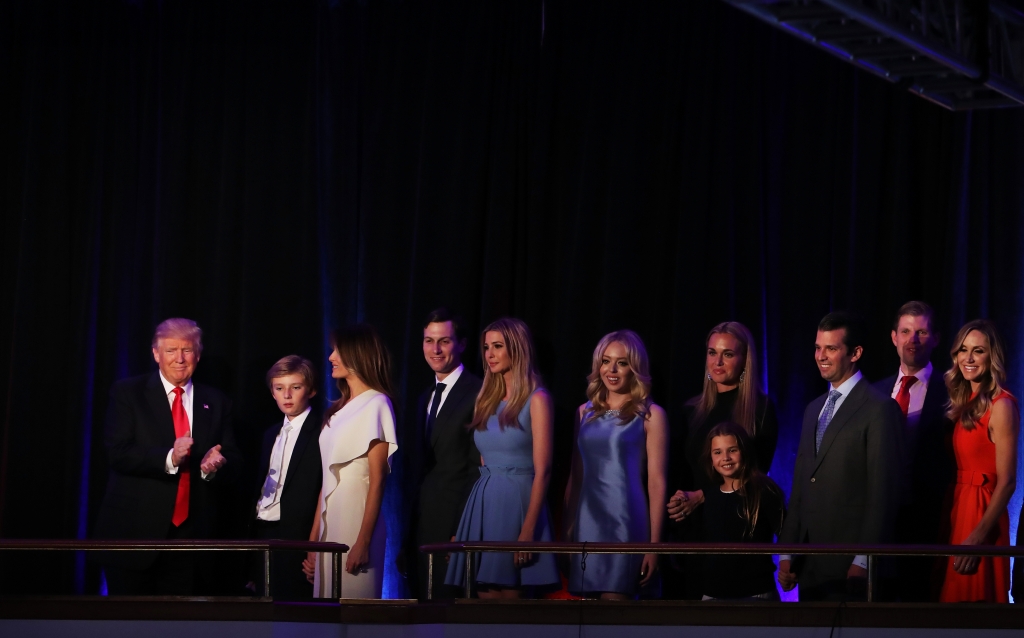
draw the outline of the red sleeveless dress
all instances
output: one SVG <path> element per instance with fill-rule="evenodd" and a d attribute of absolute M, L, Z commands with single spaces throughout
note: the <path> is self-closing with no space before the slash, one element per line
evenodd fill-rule
<path fill-rule="evenodd" d="M 988 429 L 991 413 L 991 406 L 971 430 L 967 430 L 957 423 L 953 435 L 953 448 L 958 470 L 949 522 L 951 531 L 948 544 L 959 545 L 976 527 L 990 503 L 996 482 L 996 466 L 995 445 L 989 440 Z M 953 569 L 953 557 L 948 557 L 940 597 L 940 602 L 986 602 L 1007 603 L 1010 584 L 1010 559 L 1006 557 L 981 557 L 976 574 L 961 575 Z M 1008 513 L 1004 508 L 990 544 L 1002 546 L 1010 546 Z M 1016 403 L 1016 398 L 1004 390 L 992 402 L 1008 399 Z"/>

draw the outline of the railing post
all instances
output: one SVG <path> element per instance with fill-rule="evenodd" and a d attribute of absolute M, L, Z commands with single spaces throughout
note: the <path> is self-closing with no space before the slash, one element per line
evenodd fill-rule
<path fill-rule="evenodd" d="M 264 591 L 263 593 L 264 597 L 271 597 L 271 552 L 269 546 L 264 552 Z"/>
<path fill-rule="evenodd" d="M 428 552 L 428 563 L 427 586 L 427 592 L 426 599 L 432 600 L 433 586 L 434 557 L 434 552 Z"/>
<path fill-rule="evenodd" d="M 867 602 L 874 602 L 876 583 L 876 565 L 877 563 L 875 555 L 867 555 L 868 566 L 867 589 L 866 596 Z"/>
<path fill-rule="evenodd" d="M 341 594 L 341 556 L 339 552 L 335 551 L 332 554 L 332 598 L 335 600 L 340 600 Z"/>
<path fill-rule="evenodd" d="M 466 557 L 465 564 L 466 562 L 465 581 L 465 598 L 471 598 L 471 582 L 473 571 L 473 560 L 474 554 L 470 551 L 466 551 Z"/>

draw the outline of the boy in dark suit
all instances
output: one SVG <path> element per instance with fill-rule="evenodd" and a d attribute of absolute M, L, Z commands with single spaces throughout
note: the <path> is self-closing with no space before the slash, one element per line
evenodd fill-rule
<path fill-rule="evenodd" d="M 309 360 L 290 354 L 280 360 L 267 372 L 267 383 L 284 418 L 266 430 L 262 447 L 260 471 L 262 486 L 257 497 L 252 525 L 255 539 L 307 541 L 318 505 L 322 478 L 322 469 L 319 442 L 321 415 L 310 406 L 310 400 L 316 395 L 313 365 Z M 300 551 L 281 551 L 273 553 L 271 569 L 271 595 L 278 600 L 312 600 L 312 586 L 301 570 L 305 553 Z M 254 582 L 258 594 L 263 593 L 263 572 L 262 563 Z"/>

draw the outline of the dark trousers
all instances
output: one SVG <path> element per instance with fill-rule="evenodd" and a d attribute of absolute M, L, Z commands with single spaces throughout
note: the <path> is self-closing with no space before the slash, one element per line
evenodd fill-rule
<path fill-rule="evenodd" d="M 313 599 L 313 585 L 306 578 L 302 570 L 302 563 L 307 553 L 300 551 L 281 551 L 272 552 L 270 573 L 271 595 L 275 600 L 292 601 L 305 601 Z M 280 533 L 280 523 L 263 521 L 258 518 L 254 525 L 254 536 L 260 540 L 307 540 L 309 539 L 285 539 Z M 253 567 L 254 576 L 253 581 L 256 585 L 256 594 L 262 596 L 264 592 L 264 581 L 265 577 L 264 556 L 262 552 L 258 552 Z"/>
<path fill-rule="evenodd" d="M 156 559 L 149 567 L 137 569 L 107 564 L 103 565 L 109 595 L 116 596 L 143 595 L 148 596 L 190 596 L 195 594 L 197 590 L 196 566 L 197 562 L 196 552 L 178 551 L 164 551 L 156 553 Z M 192 525 L 190 520 L 186 520 L 180 527 L 170 524 L 166 540 L 180 540 L 192 538 Z"/>
<path fill-rule="evenodd" d="M 817 601 L 839 602 L 844 601 L 866 601 L 866 579 L 847 579 L 847 570 L 852 562 L 853 556 L 817 556 L 807 555 L 796 557 L 800 602 Z"/>

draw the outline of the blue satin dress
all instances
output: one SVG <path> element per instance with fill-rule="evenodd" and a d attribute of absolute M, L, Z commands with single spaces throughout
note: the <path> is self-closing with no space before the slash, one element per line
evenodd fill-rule
<path fill-rule="evenodd" d="M 456 533 L 456 541 L 518 541 L 529 505 L 534 476 L 532 427 L 529 400 L 517 416 L 521 427 L 510 426 L 500 429 L 497 414 L 504 409 L 506 402 L 502 400 L 495 414 L 488 419 L 487 430 L 474 430 L 474 441 L 485 463 L 480 468 L 480 475 L 469 496 Z M 476 582 L 509 587 L 554 585 L 560 581 L 553 554 L 534 554 L 533 560 L 521 569 L 516 567 L 511 553 L 480 553 L 475 555 Z M 445 580 L 447 585 L 464 586 L 465 553 L 452 553 Z M 533 541 L 552 541 L 546 502 L 538 518 Z"/>
<path fill-rule="evenodd" d="M 650 540 L 648 505 L 642 479 L 642 466 L 646 448 L 646 434 L 643 417 L 638 416 L 623 425 L 617 413 L 607 412 L 580 425 L 577 443 L 583 464 L 583 478 L 576 519 L 574 540 L 580 542 L 646 542 Z M 586 557 L 585 570 L 581 567 L 581 555 L 573 555 L 570 564 L 569 590 L 574 593 L 617 592 L 632 596 L 637 592 L 643 555 L 593 554 Z"/>

